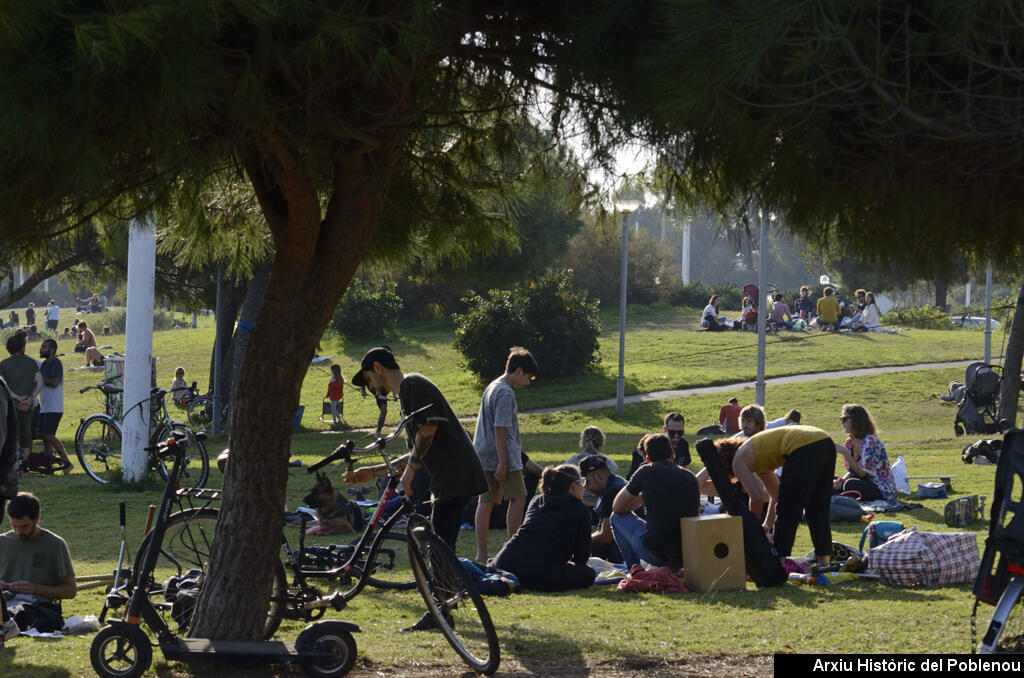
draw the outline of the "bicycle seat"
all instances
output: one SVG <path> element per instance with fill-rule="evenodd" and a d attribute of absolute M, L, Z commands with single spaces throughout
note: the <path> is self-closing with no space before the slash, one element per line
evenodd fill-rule
<path fill-rule="evenodd" d="M 106 383 L 103 384 L 98 387 L 103 393 L 109 395 L 123 392 L 123 388 Z"/>

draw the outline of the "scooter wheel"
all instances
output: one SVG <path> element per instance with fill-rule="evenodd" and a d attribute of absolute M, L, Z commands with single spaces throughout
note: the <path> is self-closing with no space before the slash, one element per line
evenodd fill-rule
<path fill-rule="evenodd" d="M 347 674 L 355 663 L 356 655 L 356 643 L 351 633 L 334 622 L 327 621 L 315 623 L 303 630 L 296 639 L 296 649 L 300 654 L 308 652 L 323 652 L 332 654 L 331 660 L 309 661 L 299 660 L 305 673 L 313 678 L 339 678 Z"/>
<path fill-rule="evenodd" d="M 139 678 L 149 669 L 152 659 L 152 649 L 149 639 L 143 631 L 136 626 L 124 623 L 105 627 L 97 633 L 92 642 L 90 650 L 90 659 L 93 667 L 100 678 Z"/>

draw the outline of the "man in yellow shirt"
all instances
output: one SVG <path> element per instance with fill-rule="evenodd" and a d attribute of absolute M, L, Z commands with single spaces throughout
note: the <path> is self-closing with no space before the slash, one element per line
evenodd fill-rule
<path fill-rule="evenodd" d="M 830 287 L 826 287 L 824 291 L 824 296 L 817 301 L 816 307 L 816 311 L 821 329 L 838 329 L 837 326 L 841 312 L 841 308 L 838 300 L 835 296 L 835 290 Z"/>

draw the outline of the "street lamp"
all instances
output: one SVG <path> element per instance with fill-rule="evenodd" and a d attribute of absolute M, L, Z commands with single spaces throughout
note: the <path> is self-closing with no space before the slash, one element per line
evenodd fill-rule
<path fill-rule="evenodd" d="M 620 274 L 620 307 L 619 330 L 619 366 L 617 380 L 616 413 L 620 417 L 624 415 L 624 367 L 627 283 L 628 251 L 628 220 L 629 214 L 637 210 L 641 204 L 640 197 L 637 193 L 628 189 L 623 189 L 617 196 L 614 201 L 615 210 L 622 213 L 622 254 Z"/>

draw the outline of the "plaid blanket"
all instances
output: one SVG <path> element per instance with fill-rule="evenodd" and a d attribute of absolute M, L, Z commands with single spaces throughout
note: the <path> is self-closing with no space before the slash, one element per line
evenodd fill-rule
<path fill-rule="evenodd" d="M 922 532 L 913 527 L 901 532 L 882 544 L 869 550 L 867 557 L 867 568 L 878 573 L 882 582 L 891 585 L 901 586 L 954 584 L 973 581 L 976 577 L 980 564 L 980 557 L 975 534 L 967 532 L 947 533 Z"/>

